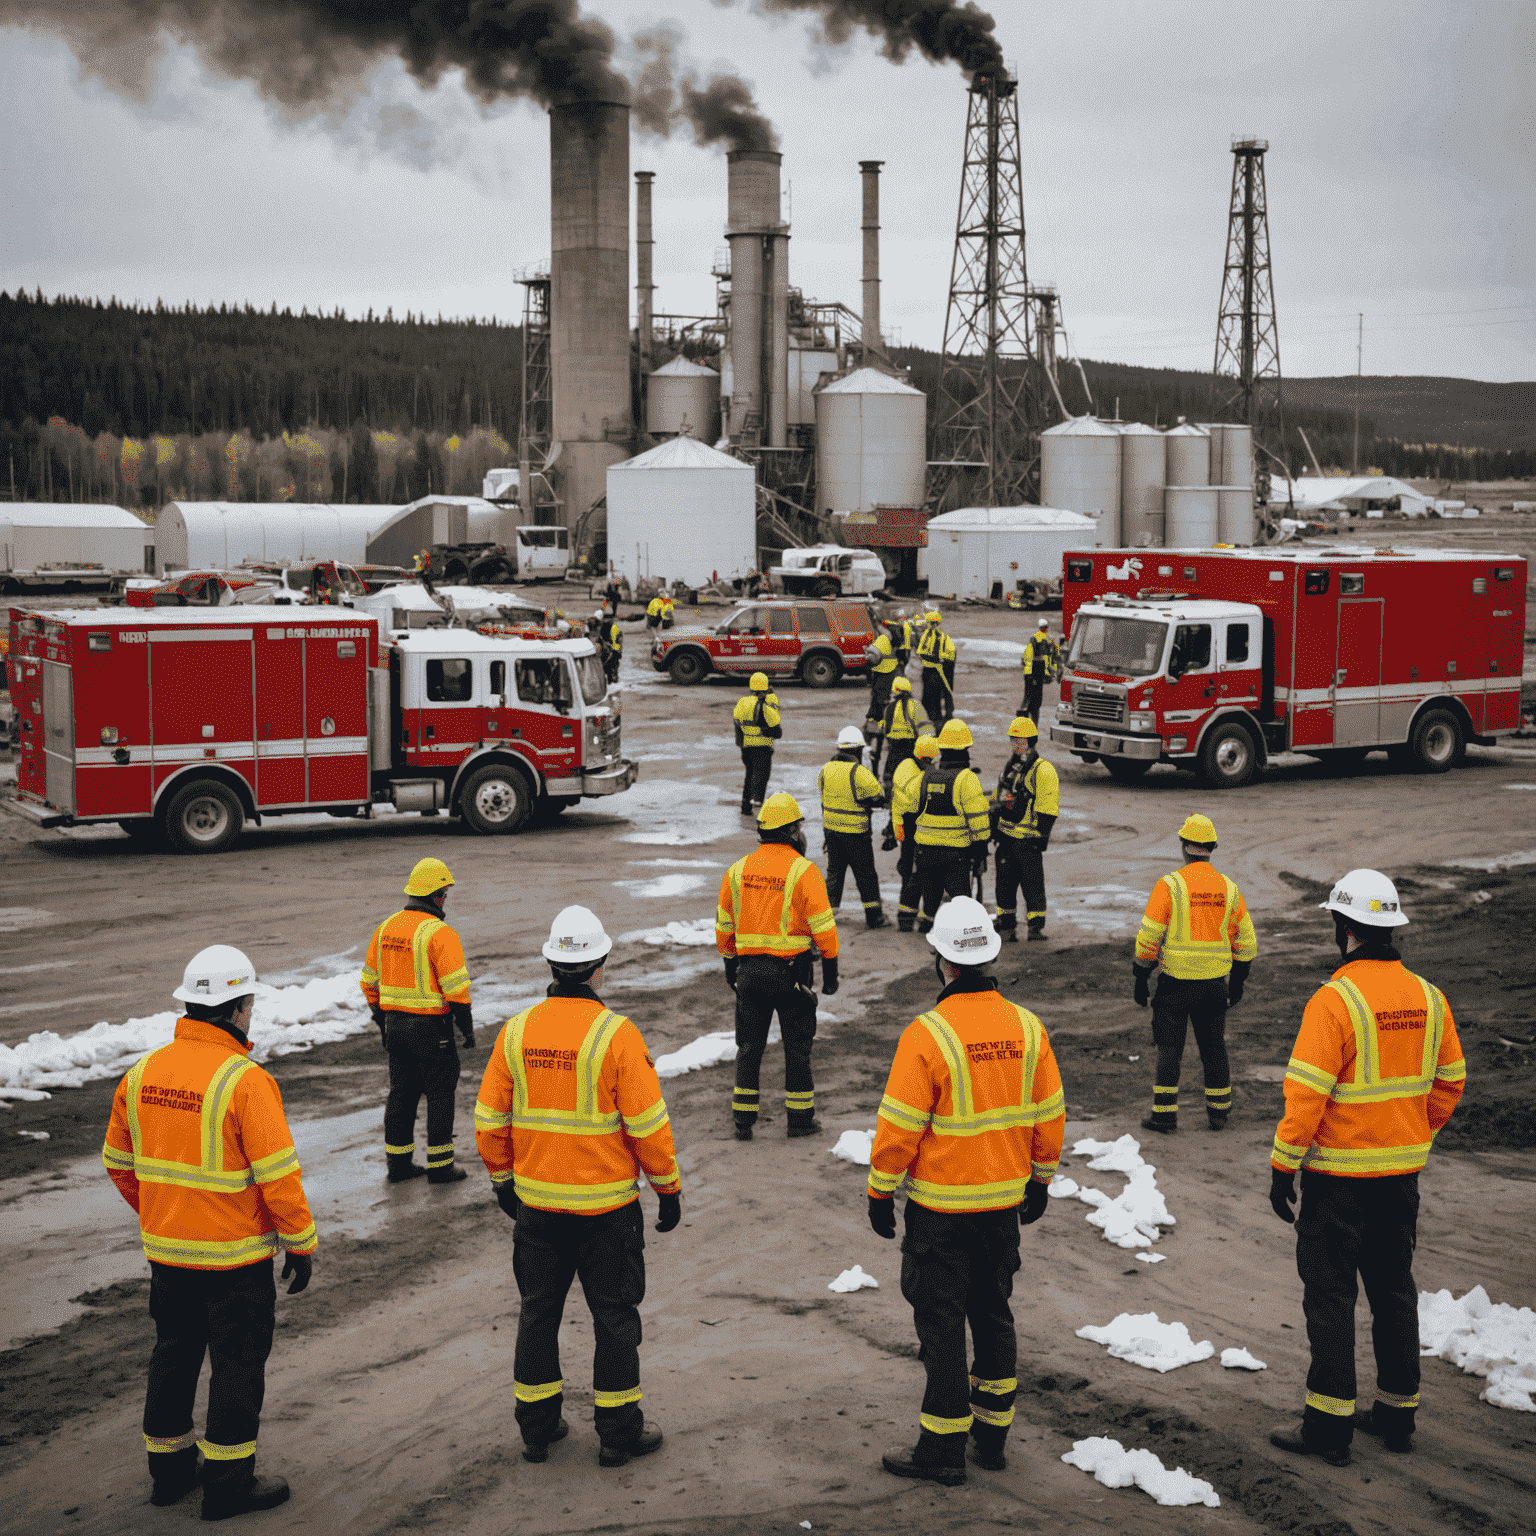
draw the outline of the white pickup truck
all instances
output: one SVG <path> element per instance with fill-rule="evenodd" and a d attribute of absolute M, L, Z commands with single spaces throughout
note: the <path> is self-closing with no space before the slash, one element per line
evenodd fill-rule
<path fill-rule="evenodd" d="M 887 580 L 885 569 L 878 556 L 870 550 L 826 544 L 782 551 L 781 564 L 769 568 L 767 573 L 773 588 L 787 596 L 831 597 L 874 594 L 883 590 Z"/>

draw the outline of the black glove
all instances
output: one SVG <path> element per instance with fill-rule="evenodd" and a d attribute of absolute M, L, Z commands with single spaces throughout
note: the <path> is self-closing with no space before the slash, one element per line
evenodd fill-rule
<path fill-rule="evenodd" d="M 972 845 L 972 861 L 974 874 L 979 877 L 986 873 L 988 866 L 988 844 L 983 842 Z"/>
<path fill-rule="evenodd" d="M 515 1189 L 514 1180 L 509 1179 L 493 1185 L 493 1191 L 498 1204 L 504 1214 L 515 1223 L 520 1215 L 521 1205 Z"/>
<path fill-rule="evenodd" d="M 1294 1176 L 1292 1172 L 1272 1168 L 1270 1203 L 1275 1213 L 1284 1223 L 1293 1224 L 1295 1219 L 1292 1209 L 1295 1203 Z"/>
<path fill-rule="evenodd" d="M 453 1024 L 459 1031 L 466 1049 L 473 1049 L 475 1044 L 472 1010 L 469 1004 L 450 1003 L 450 1016 Z"/>
<path fill-rule="evenodd" d="M 724 957 L 724 964 L 725 978 L 728 986 L 734 992 L 737 986 L 737 975 L 739 967 L 739 958 L 734 956 Z"/>
<path fill-rule="evenodd" d="M 1240 1003 L 1244 994 L 1247 977 L 1251 967 L 1251 962 L 1235 961 L 1229 974 L 1227 1007 L 1231 1008 Z"/>
<path fill-rule="evenodd" d="M 871 1195 L 868 1199 L 868 1214 L 870 1225 L 876 1234 L 885 1239 L 895 1239 L 895 1200 L 890 1198 L 882 1199 Z"/>
<path fill-rule="evenodd" d="M 370 1009 L 372 1019 L 379 1031 L 381 1047 L 387 1049 L 387 1037 L 385 1017 L 384 1012 L 377 1006 Z"/>
<path fill-rule="evenodd" d="M 658 1217 L 654 1230 L 660 1233 L 670 1232 L 679 1225 L 681 1218 L 681 1205 L 680 1194 L 663 1194 L 658 1195 L 659 1202 Z"/>
<path fill-rule="evenodd" d="M 1036 1221 L 1044 1214 L 1049 1202 L 1048 1185 L 1031 1178 L 1026 1184 L 1024 1200 L 1018 1209 L 1020 1226 L 1026 1226 Z"/>
<path fill-rule="evenodd" d="M 839 983 L 837 958 L 822 958 L 822 995 L 829 997 L 837 994 Z"/>
<path fill-rule="evenodd" d="M 1134 981 L 1134 988 L 1133 995 L 1136 1006 L 1145 1008 L 1148 1004 L 1150 995 L 1149 981 L 1151 972 L 1140 967 L 1133 967 Z"/>
<path fill-rule="evenodd" d="M 897 849 L 898 843 L 893 824 L 888 824 L 883 837 L 881 848 L 885 853 Z"/>
<path fill-rule="evenodd" d="M 307 1288 L 312 1276 L 313 1262 L 311 1256 L 287 1251 L 285 1255 L 285 1260 L 280 1277 L 286 1279 L 291 1275 L 295 1278 L 287 1288 L 287 1294 L 294 1295 L 301 1293 Z"/>
<path fill-rule="evenodd" d="M 901 851 L 898 856 L 897 871 L 903 881 L 910 879 L 913 873 L 915 860 L 915 844 L 908 838 L 900 843 Z"/>

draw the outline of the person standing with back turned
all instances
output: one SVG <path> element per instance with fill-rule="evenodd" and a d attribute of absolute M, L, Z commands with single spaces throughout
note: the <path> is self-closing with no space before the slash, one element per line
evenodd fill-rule
<path fill-rule="evenodd" d="M 740 814 L 744 816 L 755 815 L 765 800 L 773 761 L 774 743 L 782 737 L 782 724 L 777 695 L 771 691 L 768 676 L 760 671 L 752 674 L 749 680 L 749 693 L 738 700 L 733 711 L 733 724 L 736 743 L 741 754 L 744 772 Z"/>
<path fill-rule="evenodd" d="M 830 906 L 835 913 L 840 906 L 846 875 L 851 867 L 870 930 L 890 926 L 883 912 L 872 840 L 871 812 L 885 803 L 886 796 L 878 780 L 862 765 L 863 735 L 857 727 L 849 726 L 838 733 L 837 755 L 820 770 L 817 787 L 822 806 L 827 866 L 826 881 Z"/>
<path fill-rule="evenodd" d="M 904 811 L 904 837 L 915 842 L 917 876 L 922 903 L 916 930 L 926 935 L 944 898 L 970 894 L 972 878 L 979 884 L 985 872 L 991 832 L 989 803 L 976 773 L 970 768 L 969 749 L 974 741 L 968 726 L 958 717 L 947 721 L 938 735 L 939 763 L 924 770 L 914 796 L 915 808 Z"/>
<path fill-rule="evenodd" d="M 998 927 L 1004 942 L 1016 942 L 1018 894 L 1023 891 L 1029 941 L 1044 941 L 1047 907 L 1043 860 L 1059 810 L 1059 778 L 1055 767 L 1038 753 L 1038 726 L 1026 715 L 1019 716 L 1008 728 L 1013 753 L 1001 772 L 994 801 L 997 854 L 995 893 Z"/>
<path fill-rule="evenodd" d="M 1341 966 L 1307 1004 L 1284 1080 L 1285 1112 L 1273 1142 L 1270 1202 L 1277 1216 L 1294 1226 L 1311 1358 L 1301 1425 L 1272 1432 L 1271 1442 L 1281 1449 L 1347 1466 L 1354 1429 L 1382 1438 L 1390 1451 L 1409 1453 L 1420 1396 L 1418 1293 L 1412 1270 L 1418 1208 L 1418 1178 L 1436 1134 L 1449 1120 L 1465 1088 L 1466 1068 L 1454 1020 L 1443 993 L 1405 967 L 1391 937 L 1406 922 L 1394 883 L 1374 869 L 1357 869 L 1341 878 L 1321 908 L 1331 912 Z M 1365 1415 L 1355 1418 L 1355 1310 L 1359 1273 L 1370 1305 L 1377 1380 L 1374 1402 Z M 1300 1216 L 1293 1216 L 1295 1169 L 1302 1168 Z"/>
<path fill-rule="evenodd" d="M 931 720 L 940 726 L 955 714 L 954 683 L 956 660 L 956 643 L 944 632 L 942 615 L 936 608 L 925 615 L 925 628 L 915 650 L 922 665 L 922 703 Z"/>
<path fill-rule="evenodd" d="M 1029 718 L 1038 726 L 1045 686 L 1059 678 L 1061 669 L 1060 651 L 1050 636 L 1047 620 L 1043 616 L 1038 622 L 1036 630 L 1025 644 L 1022 657 L 1024 694 L 1019 713 Z"/>

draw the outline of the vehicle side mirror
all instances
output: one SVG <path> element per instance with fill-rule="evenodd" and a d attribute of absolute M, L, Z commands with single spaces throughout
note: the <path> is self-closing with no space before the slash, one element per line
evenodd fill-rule
<path fill-rule="evenodd" d="M 1168 666 L 1167 673 L 1170 683 L 1176 683 L 1186 670 L 1181 657 L 1176 652 L 1170 659 Z"/>

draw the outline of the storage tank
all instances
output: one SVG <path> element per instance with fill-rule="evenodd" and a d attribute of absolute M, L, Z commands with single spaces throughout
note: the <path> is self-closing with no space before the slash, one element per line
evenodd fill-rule
<path fill-rule="evenodd" d="M 654 436 L 688 435 L 706 443 L 713 443 L 719 428 L 720 378 L 712 369 L 680 356 L 648 375 L 647 431 Z"/>
<path fill-rule="evenodd" d="M 1210 484 L 1212 466 L 1210 434 L 1200 427 L 1186 424 L 1174 428 L 1165 433 L 1166 451 L 1166 486 L 1203 486 Z M 1167 540 L 1169 544 L 1175 543 L 1170 534 Z"/>
<path fill-rule="evenodd" d="M 1168 485 L 1165 494 L 1165 545 L 1170 548 L 1208 548 L 1219 541 L 1219 488 L 1204 485 L 1186 486 Z"/>
<path fill-rule="evenodd" d="M 1032 583 L 1060 581 L 1065 554 L 1094 536 L 1095 521 L 1069 510 L 1035 506 L 1007 508 L 965 508 L 929 519 L 927 545 L 918 551 L 917 574 L 933 597 L 988 599 L 998 589 L 1007 594 Z"/>
<path fill-rule="evenodd" d="M 1121 517 L 1120 542 L 1127 547 L 1161 546 L 1164 538 L 1164 494 L 1166 467 L 1166 441 L 1161 431 L 1141 423 L 1124 423 L 1119 426 L 1121 459 Z"/>
<path fill-rule="evenodd" d="M 1252 486 L 1254 481 L 1254 444 L 1252 427 L 1245 424 L 1227 424 L 1223 435 L 1220 483 L 1226 486 Z M 1213 460 L 1212 480 L 1216 479 Z"/>
<path fill-rule="evenodd" d="M 885 373 L 865 367 L 826 385 L 816 393 L 817 445 L 817 511 L 872 511 L 877 505 L 917 508 L 923 505 L 926 477 L 926 397 L 923 392 Z"/>
<path fill-rule="evenodd" d="M 1218 536 L 1220 542 L 1242 546 L 1253 545 L 1255 535 L 1254 502 L 1251 486 L 1239 486 L 1222 486 L 1218 488 Z"/>
<path fill-rule="evenodd" d="M 1120 433 L 1115 427 L 1085 415 L 1047 429 L 1041 436 L 1041 500 L 1044 505 L 1075 511 L 1094 518 L 1097 524 L 1096 543 L 1103 547 L 1117 547 L 1121 541 Z"/>

